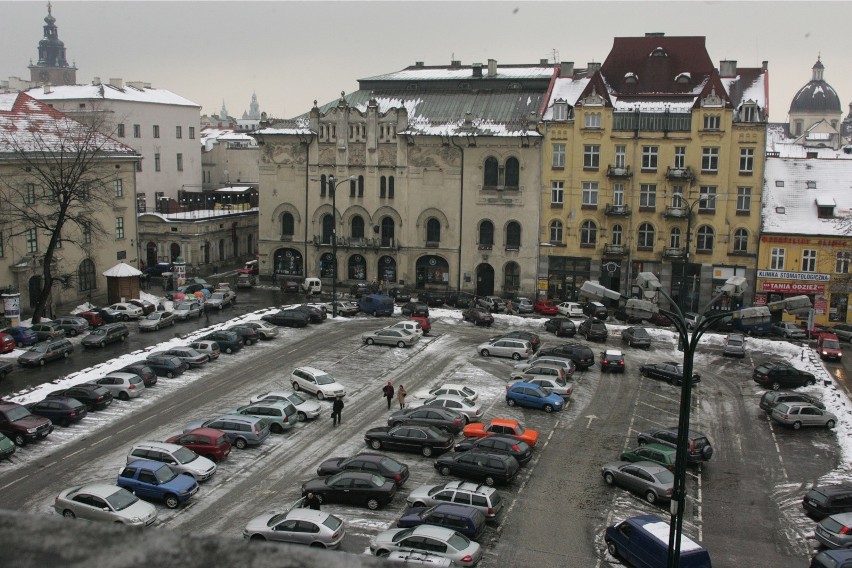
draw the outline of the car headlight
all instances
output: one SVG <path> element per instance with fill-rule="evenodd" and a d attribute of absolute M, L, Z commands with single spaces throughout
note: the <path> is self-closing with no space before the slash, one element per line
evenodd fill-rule
<path fill-rule="evenodd" d="M 29 428 L 25 431 L 29 434 L 33 434 L 37 432 L 37 428 Z"/>

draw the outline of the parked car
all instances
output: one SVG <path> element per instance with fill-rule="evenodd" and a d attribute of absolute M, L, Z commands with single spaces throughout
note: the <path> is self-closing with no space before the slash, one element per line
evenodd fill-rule
<path fill-rule="evenodd" d="M 21 326 L 11 326 L 13 327 L 8 327 L 2 330 L 2 332 L 12 337 L 19 348 L 35 345 L 39 340 L 38 335 L 29 328 Z"/>
<path fill-rule="evenodd" d="M 202 314 L 203 310 L 200 302 L 192 300 L 194 301 L 183 301 L 175 303 L 172 312 L 178 320 L 183 321 L 193 318 L 200 318 Z"/>
<path fill-rule="evenodd" d="M 806 331 L 794 323 L 790 322 L 782 322 L 773 323 L 772 330 L 775 335 L 783 336 L 786 339 L 805 339 L 807 336 Z"/>
<path fill-rule="evenodd" d="M 594 355 L 591 349 L 587 346 L 580 343 L 572 342 L 568 342 L 552 347 L 544 347 L 539 350 L 538 357 L 549 356 L 565 357 L 572 360 L 576 364 L 577 368 L 584 369 L 591 367 L 594 363 Z"/>
<path fill-rule="evenodd" d="M 848 568 L 852 567 L 852 550 L 848 549 L 826 549 L 821 551 L 814 557 L 809 565 L 810 568 Z"/>
<path fill-rule="evenodd" d="M 609 313 L 607 308 L 601 302 L 591 301 L 583 305 L 583 314 L 592 319 L 598 319 L 602 321 L 608 320 Z"/>
<path fill-rule="evenodd" d="M 628 327 L 621 332 L 622 341 L 627 343 L 631 347 L 650 347 L 651 343 L 651 338 L 646 329 L 642 327 Z"/>
<path fill-rule="evenodd" d="M 83 383 L 71 387 L 51 392 L 46 395 L 46 398 L 51 399 L 57 397 L 69 397 L 77 400 L 86 405 L 87 411 L 91 412 L 95 410 L 104 410 L 113 403 L 113 397 L 110 391 L 99 385 L 92 383 Z"/>
<path fill-rule="evenodd" d="M 73 344 L 67 339 L 62 338 L 43 342 L 35 345 L 18 357 L 17 361 L 20 366 L 43 366 L 49 362 L 62 359 L 66 359 L 74 352 Z"/>
<path fill-rule="evenodd" d="M 301 491 L 304 497 L 311 491 L 322 503 L 337 503 L 353 505 L 366 505 L 369 509 L 374 510 L 386 505 L 391 502 L 397 491 L 396 483 L 392 480 L 376 474 L 358 471 L 343 471 L 330 477 L 321 477 L 310 480 L 302 484 Z"/>
<path fill-rule="evenodd" d="M 57 424 L 66 427 L 83 419 L 88 413 L 86 405 L 75 399 L 68 397 L 55 397 L 24 405 L 32 414 L 49 419 L 53 424 Z"/>
<path fill-rule="evenodd" d="M 483 326 L 490 327 L 494 322 L 494 318 L 492 314 L 485 309 L 480 307 L 470 307 L 462 312 L 462 320 L 470 322 L 477 326 Z"/>
<path fill-rule="evenodd" d="M 152 353 L 147 356 L 145 360 L 146 364 L 159 376 L 164 376 L 167 378 L 173 378 L 182 375 L 190 366 L 177 357 L 170 355 L 156 353 Z"/>
<path fill-rule="evenodd" d="M 187 346 L 200 352 L 205 353 L 209 356 L 211 361 L 218 359 L 221 353 L 219 345 L 216 341 L 208 340 L 198 340 L 190 343 Z"/>
<path fill-rule="evenodd" d="M 335 457 L 327 459 L 320 464 L 317 469 L 317 476 L 323 476 L 334 475 L 342 471 L 356 471 L 380 475 L 395 482 L 398 488 L 402 487 L 409 478 L 409 467 L 405 464 L 382 454 L 368 453 L 361 453 L 350 457 Z"/>
<path fill-rule="evenodd" d="M 156 310 L 156 305 L 149 301 L 140 299 L 132 299 L 128 302 L 138 307 L 142 308 L 143 312 L 143 316 L 152 313 Z"/>
<path fill-rule="evenodd" d="M 415 333 L 402 329 L 385 328 L 362 334 L 361 338 L 363 342 L 368 345 L 378 344 L 381 345 L 387 345 L 399 347 L 409 347 L 416 343 L 420 336 Z"/>
<path fill-rule="evenodd" d="M 398 322 L 388 327 L 387 329 L 403 329 L 415 334 L 419 337 L 422 337 L 424 333 L 421 324 L 415 321 L 407 320 Z"/>
<path fill-rule="evenodd" d="M 551 355 L 545 355 L 537 354 L 536 356 L 522 362 L 515 364 L 513 370 L 524 370 L 531 366 L 540 364 L 545 365 L 557 366 L 563 369 L 566 379 L 574 375 L 577 367 L 573 360 L 566 357 Z"/>
<path fill-rule="evenodd" d="M 77 314 L 77 317 L 84 319 L 88 323 L 90 327 L 94 328 L 104 324 L 105 323 L 104 319 L 101 314 L 97 311 L 85 311 Z"/>
<path fill-rule="evenodd" d="M 221 311 L 226 306 L 232 305 L 234 298 L 223 292 L 213 292 L 205 301 L 204 306 L 205 310 L 217 309 Z"/>
<path fill-rule="evenodd" d="M 385 556 L 402 551 L 426 552 L 447 558 L 452 561 L 453 565 L 464 566 L 474 566 L 479 562 L 482 556 L 482 550 L 479 544 L 452 529 L 428 525 L 422 525 L 414 528 L 394 529 L 385 531 L 377 535 L 370 543 L 371 552 L 377 556 Z"/>
<path fill-rule="evenodd" d="M 141 378 L 146 389 L 155 386 L 157 383 L 157 376 L 153 369 L 146 365 L 144 361 L 137 361 L 117 370 L 118 372 L 135 374 Z"/>
<path fill-rule="evenodd" d="M 241 450 L 249 446 L 259 446 L 270 436 L 270 426 L 264 419 L 253 416 L 246 416 L 227 414 L 211 419 L 191 422 L 184 430 L 184 434 L 199 428 L 209 428 L 221 430 L 225 433 L 232 445 Z"/>
<path fill-rule="evenodd" d="M 133 398 L 139 397 L 145 389 L 144 381 L 137 375 L 132 373 L 112 372 L 104 377 L 96 380 L 96 384 L 106 389 L 112 393 L 113 397 L 123 401 L 127 401 Z"/>
<path fill-rule="evenodd" d="M 338 517 L 327 512 L 302 507 L 303 500 L 299 500 L 282 513 L 268 513 L 255 517 L 248 522 L 243 532 L 244 538 L 254 541 L 271 541 L 305 545 L 316 548 L 337 549 L 346 534 L 343 520 Z"/>
<path fill-rule="evenodd" d="M 414 424 L 404 424 L 399 426 L 389 427 L 376 427 L 368 429 L 365 433 L 364 438 L 367 445 L 376 450 L 380 449 L 415 452 L 427 457 L 445 452 L 451 448 L 454 440 L 453 435 L 442 431 L 433 426 Z"/>
<path fill-rule="evenodd" d="M 546 331 L 554 333 L 558 337 L 562 336 L 573 337 L 576 333 L 576 325 L 572 320 L 566 317 L 555 317 L 546 321 L 544 325 Z"/>
<path fill-rule="evenodd" d="M 54 500 L 53 509 L 67 519 L 81 518 L 86 520 L 139 527 L 146 527 L 151 525 L 157 520 L 157 508 L 151 504 L 141 500 L 135 495 L 126 489 L 113 485 L 102 483 L 94 483 L 85 485 L 70 487 L 60 492 Z"/>
<path fill-rule="evenodd" d="M 454 451 L 458 453 L 474 450 L 478 450 L 490 453 L 498 453 L 510 455 L 517 460 L 520 465 L 524 465 L 530 461 L 532 457 L 532 449 L 529 445 L 522 441 L 511 437 L 499 435 L 494 435 L 481 438 L 465 438 L 455 445 Z"/>
<path fill-rule="evenodd" d="M 479 540 L 483 535 L 486 524 L 486 516 L 480 511 L 470 507 L 449 503 L 441 503 L 431 507 L 411 507 L 404 511 L 397 523 L 398 528 L 409 528 L 424 525 L 430 525 L 452 529 L 472 540 Z"/>
<path fill-rule="evenodd" d="M 745 336 L 741 334 L 731 334 L 727 335 L 723 349 L 723 356 L 732 356 L 741 358 L 745 358 Z"/>
<path fill-rule="evenodd" d="M 833 484 L 813 487 L 807 492 L 802 501 L 803 508 L 808 516 L 816 520 L 820 520 L 828 516 L 840 513 L 852 512 L 852 486 L 840 484 Z"/>
<path fill-rule="evenodd" d="M 0 433 L 0 460 L 5 459 L 10 459 L 12 455 L 14 455 L 16 448 L 15 443 L 6 436 Z"/>
<path fill-rule="evenodd" d="M 477 302 L 478 306 L 483 308 L 492 313 L 500 313 L 505 311 L 506 305 L 502 298 L 495 296 L 484 296 L 478 298 Z"/>
<path fill-rule="evenodd" d="M 764 393 L 759 403 L 759 407 L 766 412 L 767 415 L 771 414 L 773 408 L 778 404 L 784 402 L 796 403 L 797 402 L 807 403 L 821 409 L 825 408 L 824 404 L 816 397 L 805 393 L 785 391 L 775 391 L 771 390 Z"/>
<path fill-rule="evenodd" d="M 128 321 L 131 319 L 140 319 L 144 314 L 144 309 L 128 302 L 119 302 L 108 306 L 108 308 L 117 312 L 121 315 L 121 321 Z"/>
<path fill-rule="evenodd" d="M 482 451 L 470 451 L 461 453 L 445 454 L 439 457 L 434 464 L 439 473 L 445 476 L 452 474 L 464 478 L 484 481 L 487 486 L 492 486 L 498 483 L 506 484 L 512 481 L 520 469 L 519 463 L 510 455 L 501 453 L 490 453 Z"/>
<path fill-rule="evenodd" d="M 828 328 L 824 328 L 835 334 L 840 339 L 852 343 L 852 323 L 840 323 Z"/>
<path fill-rule="evenodd" d="M 0 333 L 0 353 L 4 354 L 12 352 L 17 346 L 15 339 L 10 335 L 6 333 Z"/>
<path fill-rule="evenodd" d="M 262 340 L 269 340 L 278 336 L 279 332 L 278 327 L 259 319 L 258 321 L 246 322 L 239 324 L 240 325 L 254 329 L 256 335 Z"/>
<path fill-rule="evenodd" d="M 519 297 L 515 299 L 515 306 L 519 314 L 530 314 L 534 312 L 534 308 L 532 300 L 526 297 Z"/>
<path fill-rule="evenodd" d="M 107 307 L 95 309 L 104 324 L 125 322 L 129 320 L 128 315 Z M 84 312 L 81 316 L 86 317 Z"/>
<path fill-rule="evenodd" d="M 525 368 L 516 368 L 511 371 L 510 376 L 510 381 L 522 381 L 526 382 L 532 379 L 541 377 L 552 378 L 559 381 L 565 382 L 566 375 L 564 366 L 554 365 L 538 362 L 540 363 L 530 364 L 523 367 Z"/>
<path fill-rule="evenodd" d="M 821 545 L 831 549 L 847 549 L 852 548 L 852 512 L 834 514 L 823 519 L 816 525 L 814 533 L 815 538 Z"/>
<path fill-rule="evenodd" d="M 200 489 L 197 482 L 191 475 L 183 475 L 164 463 L 147 460 L 135 460 L 125 466 L 121 471 L 118 477 L 117 484 L 143 499 L 162 501 L 169 509 L 175 509 L 190 499 Z"/>
<path fill-rule="evenodd" d="M 603 465 L 601 471 L 603 478 L 608 485 L 617 485 L 643 496 L 648 502 L 653 504 L 662 501 L 669 501 L 672 495 L 674 480 L 673 473 L 665 467 L 649 461 L 630 462 L 618 461 Z"/>
<path fill-rule="evenodd" d="M 404 288 L 397 287 L 393 287 L 389 289 L 387 294 L 393 298 L 396 303 L 406 303 L 410 301 L 412 296 L 410 291 Z"/>
<path fill-rule="evenodd" d="M 517 420 L 509 419 L 496 418 L 487 423 L 473 423 L 466 426 L 462 432 L 465 437 L 472 438 L 479 438 L 492 435 L 505 435 L 513 437 L 523 441 L 533 447 L 536 445 L 539 435 L 537 431 L 523 427 Z"/>
<path fill-rule="evenodd" d="M 164 273 L 168 273 L 172 272 L 172 265 L 169 263 L 158 263 L 158 264 L 151 266 L 146 267 L 143 271 L 143 274 L 149 277 L 161 277 Z"/>
<path fill-rule="evenodd" d="M 612 349 L 608 349 L 601 352 L 600 356 L 601 374 L 609 371 L 614 372 L 624 372 L 626 367 L 624 354 L 620 350 Z"/>
<path fill-rule="evenodd" d="M 683 315 L 688 329 L 690 330 L 694 329 L 697 324 L 701 321 L 702 317 L 701 315 L 694 312 L 685 312 Z"/>
<path fill-rule="evenodd" d="M 676 459 L 676 448 L 671 447 L 661 444 L 653 443 L 639 446 L 621 453 L 620 460 L 630 462 L 649 461 L 655 463 L 664 467 L 670 471 L 674 471 Z"/>
<path fill-rule="evenodd" d="M 780 424 L 790 426 L 797 430 L 804 426 L 818 426 L 833 429 L 837 422 L 837 417 L 832 413 L 828 411 L 807 403 L 783 402 L 785 403 L 778 403 L 772 410 L 770 417 Z"/>
<path fill-rule="evenodd" d="M 422 302 L 416 301 L 411 301 L 401 306 L 401 313 L 406 316 L 415 316 L 413 315 L 429 317 L 429 310 L 428 305 Z"/>
<path fill-rule="evenodd" d="M 407 408 L 403 408 L 393 413 L 387 420 L 387 424 L 392 427 L 406 424 L 429 425 L 454 435 L 459 433 L 465 425 L 465 419 L 461 414 L 455 411 L 444 408 L 434 407 Z"/>
<path fill-rule="evenodd" d="M 581 304 L 574 302 L 562 302 L 557 305 L 557 309 L 558 313 L 564 316 L 571 318 L 582 318 L 584 314 Z"/>
<path fill-rule="evenodd" d="M 255 328 L 245 324 L 235 324 L 226 328 L 226 330 L 237 334 L 243 342 L 244 346 L 250 346 L 260 341 L 260 337 Z"/>
<path fill-rule="evenodd" d="M 324 308 L 321 308 L 314 305 L 302 304 L 288 309 L 290 310 L 304 313 L 308 318 L 309 323 L 321 323 L 327 319 L 327 314 Z"/>
<path fill-rule="evenodd" d="M 493 520 L 497 518 L 503 509 L 503 501 L 501 495 L 492 487 L 465 481 L 455 480 L 436 485 L 424 485 L 412 490 L 406 499 L 408 504 L 418 507 L 432 506 L 441 503 L 457 503 L 472 507 L 483 513 L 488 520 Z"/>
<path fill-rule="evenodd" d="M 288 391 L 271 391 L 254 396 L 249 400 L 253 404 L 262 401 L 286 401 L 292 404 L 296 408 L 299 421 L 316 418 L 319 414 L 322 408 L 320 404 L 314 400 L 305 398 L 299 393 Z"/>
<path fill-rule="evenodd" d="M 84 318 L 77 316 L 64 316 L 56 318 L 56 319 L 52 322 L 65 331 L 66 336 L 74 337 L 88 330 L 90 326 L 89 322 Z"/>
<path fill-rule="evenodd" d="M 301 286 L 299 282 L 295 280 L 291 279 L 286 279 L 281 281 L 280 288 L 282 292 L 287 293 L 299 293 L 301 290 Z"/>
<path fill-rule="evenodd" d="M 475 401 L 462 397 L 448 394 L 444 394 L 425 400 L 420 406 L 414 401 L 405 404 L 408 408 L 431 407 L 443 408 L 451 410 L 460 414 L 465 424 L 475 421 L 480 421 L 483 413 L 482 405 Z"/>
<path fill-rule="evenodd" d="M 638 566 L 665 566 L 668 552 L 668 535 L 671 529 L 669 525 L 656 515 L 636 515 L 606 527 L 604 540 L 609 554 L 619 561 Z M 680 565 L 686 568 L 710 568 L 711 564 L 709 552 L 683 534 L 679 553 Z"/>
<path fill-rule="evenodd" d="M 605 323 L 602 320 L 590 317 L 583 321 L 578 328 L 578 333 L 584 336 L 587 340 L 594 341 L 606 341 L 608 334 L 608 330 Z"/>
<path fill-rule="evenodd" d="M 48 418 L 32 414 L 25 406 L 9 401 L 0 401 L 0 432 L 13 441 L 15 445 L 22 446 L 29 442 L 45 438 L 53 431 L 53 425 Z"/>
<path fill-rule="evenodd" d="M 14 370 L 15 366 L 11 361 L 0 360 L 0 379 L 3 379 L 10 373 Z"/>
<path fill-rule="evenodd" d="M 219 346 L 221 351 L 223 351 L 227 354 L 232 354 L 242 349 L 243 345 L 242 341 L 238 335 L 232 332 L 222 330 L 218 330 L 203 336 L 198 340 L 207 341 L 215 341 Z"/>
<path fill-rule="evenodd" d="M 125 341 L 130 333 L 129 327 L 122 323 L 109 323 L 94 329 L 81 340 L 81 344 L 85 347 L 100 347 L 102 348 L 111 343 Z"/>
<path fill-rule="evenodd" d="M 548 413 L 563 410 L 565 402 L 563 398 L 558 394 L 545 392 L 541 387 L 535 384 L 522 382 L 518 382 L 508 387 L 505 397 L 506 401 L 509 406 L 515 406 L 515 405 L 543 410 Z"/>
<path fill-rule="evenodd" d="M 359 298 L 363 295 L 371 293 L 372 291 L 368 283 L 362 282 L 357 282 L 359 283 L 352 284 L 350 288 L 350 295 L 356 298 Z"/>
<path fill-rule="evenodd" d="M 811 372 L 803 371 L 797 369 L 785 361 L 767 361 L 757 365 L 753 371 L 752 377 L 755 382 L 763 387 L 775 390 L 782 388 L 795 388 L 803 386 L 810 386 L 816 384 L 816 378 Z"/>
<path fill-rule="evenodd" d="M 346 392 L 345 388 L 326 372 L 312 367 L 300 367 L 293 370 L 290 377 L 290 381 L 295 391 L 303 390 L 314 395 L 320 400 L 327 398 L 332 399 L 338 397 L 346 397 Z"/>
<path fill-rule="evenodd" d="M 452 292 L 448 294 L 445 303 L 450 306 L 461 309 L 464 309 L 474 307 L 474 303 L 475 296 L 467 292 Z"/>
<path fill-rule="evenodd" d="M 682 363 L 673 361 L 666 361 L 668 362 L 643 364 L 640 368 L 640 374 L 645 377 L 666 381 L 676 386 L 683 384 L 683 367 Z M 700 375 L 697 373 L 692 373 L 692 384 L 696 384 L 700 382 Z"/>
<path fill-rule="evenodd" d="M 127 455 L 126 462 L 129 464 L 137 460 L 149 460 L 170 465 L 172 469 L 179 473 L 189 475 L 199 483 L 208 480 L 215 474 L 217 467 L 212 461 L 181 445 L 167 442 L 144 441 L 135 444 Z"/>
<path fill-rule="evenodd" d="M 613 317 L 617 320 L 621 322 L 627 323 L 628 325 L 641 323 L 645 319 L 642 317 L 638 317 L 627 313 L 626 306 L 619 306 L 613 313 Z"/>
<path fill-rule="evenodd" d="M 442 292 L 430 291 L 420 291 L 418 294 L 418 301 L 424 303 L 430 307 L 440 307 L 444 305 L 446 296 Z"/>
<path fill-rule="evenodd" d="M 263 315 L 261 318 L 262 320 L 278 326 L 293 327 L 301 328 L 307 326 L 309 322 L 309 316 L 305 312 L 289 309 L 287 310 L 280 310 L 275 313 Z"/>
<path fill-rule="evenodd" d="M 298 412 L 293 404 L 288 401 L 278 400 L 263 400 L 252 404 L 239 407 L 227 413 L 232 414 L 253 416 L 265 419 L 269 424 L 272 433 L 280 434 L 293 428 L 295 422 L 299 421 Z"/>
<path fill-rule="evenodd" d="M 232 445 L 226 433 L 218 429 L 201 427 L 184 433 L 172 436 L 165 440 L 166 443 L 175 444 L 186 447 L 201 456 L 205 457 L 214 462 L 219 462 L 225 459 L 230 453 Z"/>
<path fill-rule="evenodd" d="M 162 328 L 175 325 L 177 318 L 173 312 L 165 311 L 156 311 L 149 314 L 139 321 L 139 331 L 157 331 Z"/>
<path fill-rule="evenodd" d="M 501 339 L 520 339 L 528 341 L 530 343 L 533 353 L 537 351 L 541 345 L 540 337 L 537 334 L 520 330 L 513 330 L 501 335 L 501 336 L 491 338 L 491 341 L 495 341 Z"/>
<path fill-rule="evenodd" d="M 544 299 L 537 299 L 534 303 L 534 312 L 544 315 L 559 315 L 559 310 L 557 304 L 554 300 Z"/>
<path fill-rule="evenodd" d="M 359 305 L 355 302 L 340 300 L 328 303 L 325 305 L 328 313 L 332 313 L 336 304 L 337 314 L 346 317 L 350 317 L 358 314 L 360 311 Z"/>
<path fill-rule="evenodd" d="M 509 357 L 515 360 L 526 359 L 530 357 L 533 353 L 532 346 L 528 341 L 520 339 L 498 339 L 477 345 L 477 351 L 484 357 L 493 356 Z"/>
<path fill-rule="evenodd" d="M 59 339 L 65 337 L 65 331 L 56 323 L 51 321 L 35 324 L 33 324 L 30 329 L 38 336 L 38 341 L 42 341 Z"/>
<path fill-rule="evenodd" d="M 446 395 L 450 395 L 465 398 L 476 402 L 479 398 L 478 392 L 469 386 L 459 383 L 443 383 L 424 391 L 419 391 L 413 394 L 421 398 L 431 398 Z"/>
<path fill-rule="evenodd" d="M 708 438 L 702 434 L 695 431 L 690 430 L 687 435 L 688 445 L 688 450 L 687 459 L 688 463 L 695 463 L 711 460 L 713 453 L 713 449 Z M 678 426 L 672 426 L 674 427 L 658 429 L 638 434 L 638 444 L 642 445 L 654 443 L 658 443 L 673 448 L 677 448 Z"/>

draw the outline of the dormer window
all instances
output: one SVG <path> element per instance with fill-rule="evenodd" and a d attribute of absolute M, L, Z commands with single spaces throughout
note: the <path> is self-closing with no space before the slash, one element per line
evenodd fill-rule
<path fill-rule="evenodd" d="M 809 189 L 816 189 L 817 186 L 815 181 L 806 181 L 806 187 Z"/>
<path fill-rule="evenodd" d="M 554 102 L 553 107 L 553 120 L 558 121 L 564 121 L 568 119 L 568 107 L 567 102 L 563 99 L 559 99 Z"/>
<path fill-rule="evenodd" d="M 785 187 L 785 183 L 784 180 L 776 180 L 775 185 L 777 187 Z"/>
<path fill-rule="evenodd" d="M 691 77 L 689 73 L 683 72 L 685 73 L 681 73 L 676 76 L 675 81 L 678 84 L 690 84 L 691 80 Z"/>
<path fill-rule="evenodd" d="M 815 200 L 817 207 L 818 218 L 823 219 L 831 219 L 835 217 L 834 210 L 835 212 L 836 202 L 832 197 L 817 197 Z"/>
<path fill-rule="evenodd" d="M 757 105 L 755 101 L 750 100 L 743 103 L 741 108 L 740 115 L 740 122 L 759 122 L 759 114 Z"/>
<path fill-rule="evenodd" d="M 624 75 L 624 80 L 626 84 L 634 84 L 638 83 L 638 77 L 635 73 L 629 72 Z"/>
<path fill-rule="evenodd" d="M 782 214 L 782 215 L 786 213 L 786 208 L 783 206 L 777 206 L 775 209 L 777 214 Z"/>
<path fill-rule="evenodd" d="M 667 57 L 667 52 L 661 47 L 657 47 L 651 52 L 650 56 L 653 57 Z"/>

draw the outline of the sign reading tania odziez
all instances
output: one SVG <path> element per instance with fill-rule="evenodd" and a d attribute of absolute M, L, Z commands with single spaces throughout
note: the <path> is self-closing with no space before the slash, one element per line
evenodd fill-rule
<path fill-rule="evenodd" d="M 820 282 L 826 282 L 830 281 L 830 275 L 821 273 L 799 272 L 789 272 L 773 270 L 760 270 L 756 273 L 758 278 L 768 278 L 786 280 Z"/>
<path fill-rule="evenodd" d="M 824 293 L 825 289 L 825 285 L 821 284 L 816 284 L 793 282 L 764 282 L 762 285 L 762 291 L 767 292 L 793 294 L 809 294 Z"/>

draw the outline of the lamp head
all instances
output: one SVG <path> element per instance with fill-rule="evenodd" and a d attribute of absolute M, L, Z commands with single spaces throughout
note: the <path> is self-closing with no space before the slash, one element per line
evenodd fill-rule
<path fill-rule="evenodd" d="M 810 299 L 804 295 L 800 295 L 767 304 L 768 308 L 772 311 L 785 310 L 789 313 L 795 315 L 803 315 L 808 314 L 812 306 Z"/>
<path fill-rule="evenodd" d="M 580 296 L 594 300 L 602 300 L 606 299 L 611 300 L 618 300 L 622 297 L 619 292 L 611 290 L 601 285 L 597 282 L 589 281 L 585 281 L 581 287 L 579 294 Z"/>
<path fill-rule="evenodd" d="M 639 287 L 643 290 L 655 291 L 660 290 L 662 286 L 658 278 L 651 272 L 640 272 L 635 279 L 635 285 Z"/>
<path fill-rule="evenodd" d="M 721 287 L 721 293 L 726 296 L 739 297 L 745 293 L 747 282 L 745 278 L 741 276 L 732 276 L 726 280 L 725 284 Z"/>
<path fill-rule="evenodd" d="M 770 309 L 766 306 L 757 306 L 755 307 L 743 308 L 743 309 L 735 311 L 732 314 L 733 319 L 741 320 L 744 325 L 752 325 L 770 322 Z"/>
<path fill-rule="evenodd" d="M 635 317 L 642 319 L 648 319 L 654 314 L 659 312 L 658 306 L 653 302 L 647 300 L 643 300 L 635 298 L 627 299 L 625 310 L 628 316 Z"/>

